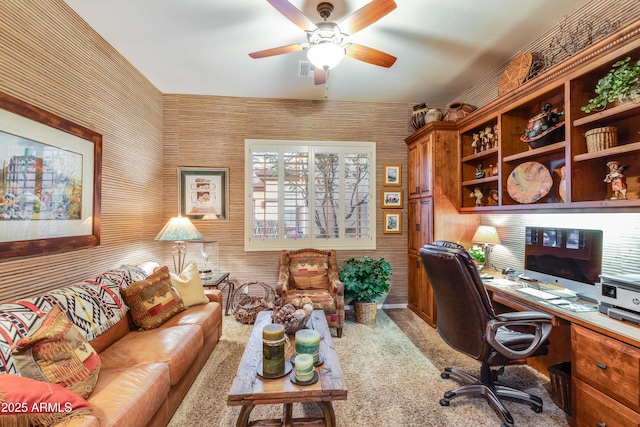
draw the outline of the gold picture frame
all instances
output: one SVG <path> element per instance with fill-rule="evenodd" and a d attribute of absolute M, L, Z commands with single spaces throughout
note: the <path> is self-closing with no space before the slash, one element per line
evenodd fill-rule
<path fill-rule="evenodd" d="M 383 212 L 383 233 L 388 234 L 402 234 L 402 211 L 398 210 L 394 211 L 387 211 Z"/>
<path fill-rule="evenodd" d="M 383 186 L 395 186 L 400 187 L 402 184 L 402 164 L 384 164 L 383 169 Z"/>
<path fill-rule="evenodd" d="M 382 206 L 383 209 L 392 208 L 403 208 L 403 190 L 382 190 L 381 194 Z"/>

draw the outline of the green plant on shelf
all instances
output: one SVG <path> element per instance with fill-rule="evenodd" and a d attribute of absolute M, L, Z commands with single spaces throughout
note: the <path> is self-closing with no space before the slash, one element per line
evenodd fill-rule
<path fill-rule="evenodd" d="M 605 109 L 609 103 L 613 102 L 621 98 L 632 99 L 640 94 L 640 88 L 639 84 L 640 78 L 640 60 L 632 60 L 628 57 L 613 64 L 608 73 L 597 82 L 595 89 L 596 96 L 588 101 L 587 105 L 581 107 L 581 110 L 588 113 Z"/>
<path fill-rule="evenodd" d="M 484 264 L 485 260 L 485 253 L 483 248 L 478 245 L 473 245 L 471 248 L 467 249 L 467 251 L 473 260 L 477 262 L 479 264 Z"/>

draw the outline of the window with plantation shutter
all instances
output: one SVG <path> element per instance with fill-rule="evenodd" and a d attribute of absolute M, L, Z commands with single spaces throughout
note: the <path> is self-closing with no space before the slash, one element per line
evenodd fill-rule
<path fill-rule="evenodd" d="M 368 142 L 245 140 L 246 155 L 245 168 L 245 250 L 274 250 L 312 247 L 320 249 L 375 249 L 375 143 Z"/>

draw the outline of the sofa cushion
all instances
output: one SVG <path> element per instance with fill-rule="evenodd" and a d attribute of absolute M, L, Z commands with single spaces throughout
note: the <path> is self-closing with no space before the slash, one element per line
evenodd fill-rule
<path fill-rule="evenodd" d="M 194 306 L 176 315 L 163 324 L 160 328 L 171 327 L 181 325 L 196 325 L 200 326 L 205 339 L 214 333 L 222 320 L 222 306 L 218 303 L 210 303 Z"/>
<path fill-rule="evenodd" d="M 51 425 L 65 422 L 76 417 L 87 416 L 92 413 L 91 407 L 87 401 L 76 393 L 67 389 L 61 385 L 10 374 L 2 374 L 0 378 L 0 424 L 5 425 L 23 426 L 34 425 Z"/>
<path fill-rule="evenodd" d="M 164 266 L 157 270 L 146 279 L 136 282 L 125 288 L 121 289 L 121 291 L 126 303 L 130 308 L 133 322 L 140 328 L 147 330 L 156 328 L 174 315 L 186 309 L 177 291 L 173 288 L 170 277 L 168 268 Z"/>
<path fill-rule="evenodd" d="M 85 398 L 89 396 L 97 382 L 100 369 L 100 358 L 75 325 L 73 325 L 59 307 L 55 305 L 48 314 L 37 322 L 27 336 L 17 342 L 13 351 L 13 356 L 20 375 L 42 381 L 60 384 Z"/>
<path fill-rule="evenodd" d="M 195 360 L 203 344 L 203 336 L 200 325 L 181 325 L 179 326 L 166 327 L 145 331 L 133 331 L 104 350 L 100 355 L 102 362 L 103 369 L 110 369 L 154 362 L 164 362 L 169 366 L 171 386 L 177 383 Z"/>
<path fill-rule="evenodd" d="M 146 426 L 160 407 L 168 394 L 170 389 L 170 377 L 168 365 L 164 363 L 150 363 L 146 364 L 130 365 L 116 367 L 103 367 L 99 380 L 93 393 L 87 402 L 92 405 L 94 415 L 99 418 L 101 426 Z"/>
<path fill-rule="evenodd" d="M 173 285 L 180 295 L 185 306 L 190 306 L 209 303 L 209 299 L 206 297 L 196 262 L 189 262 L 180 275 L 170 273 L 171 281 Z"/>

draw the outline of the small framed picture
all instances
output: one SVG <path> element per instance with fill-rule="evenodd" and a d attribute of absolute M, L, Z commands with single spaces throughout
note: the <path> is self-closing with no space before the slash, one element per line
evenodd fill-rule
<path fill-rule="evenodd" d="M 382 208 L 403 208 L 403 190 L 382 190 Z"/>
<path fill-rule="evenodd" d="M 398 234 L 402 233 L 402 211 L 385 211 L 383 214 L 384 221 L 383 228 L 383 233 L 390 234 Z"/>
<path fill-rule="evenodd" d="M 384 164 L 383 185 L 386 186 L 402 186 L 402 164 Z"/>

